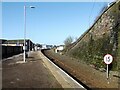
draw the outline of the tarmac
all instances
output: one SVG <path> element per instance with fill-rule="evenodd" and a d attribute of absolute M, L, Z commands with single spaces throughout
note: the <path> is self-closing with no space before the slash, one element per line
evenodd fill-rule
<path fill-rule="evenodd" d="M 27 59 L 26 57 L 26 62 L 23 62 L 23 54 L 16 55 L 12 57 L 5 59 L 3 59 L 2 64 L 2 88 L 62 88 L 80 88 L 86 89 L 76 81 L 66 73 L 49 60 L 48 58 L 43 55 L 41 51 L 31 51 L 31 53 L 30 51 Z"/>

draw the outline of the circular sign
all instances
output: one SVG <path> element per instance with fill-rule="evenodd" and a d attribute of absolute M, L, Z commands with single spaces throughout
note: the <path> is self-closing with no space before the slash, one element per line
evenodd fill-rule
<path fill-rule="evenodd" d="M 107 65 L 108 64 L 112 63 L 113 59 L 112 55 L 108 54 L 107 53 L 104 57 L 104 61 Z"/>

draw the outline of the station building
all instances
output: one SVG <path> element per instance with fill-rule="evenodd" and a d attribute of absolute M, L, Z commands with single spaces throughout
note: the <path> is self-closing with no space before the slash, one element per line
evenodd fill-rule
<path fill-rule="evenodd" d="M 10 40 L 1 39 L 0 41 L 2 46 L 24 46 L 24 40 L 24 39 Z M 29 39 L 27 39 L 25 40 L 26 42 L 26 51 L 30 51 L 34 49 L 35 44 Z"/>

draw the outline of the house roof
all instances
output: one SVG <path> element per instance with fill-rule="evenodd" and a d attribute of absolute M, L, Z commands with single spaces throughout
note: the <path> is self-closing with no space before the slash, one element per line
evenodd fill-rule
<path fill-rule="evenodd" d="M 6 44 L 14 44 L 19 43 L 23 44 L 24 43 L 24 39 L 19 39 L 17 40 L 7 40 L 3 43 Z M 29 39 L 26 39 L 27 42 Z"/>

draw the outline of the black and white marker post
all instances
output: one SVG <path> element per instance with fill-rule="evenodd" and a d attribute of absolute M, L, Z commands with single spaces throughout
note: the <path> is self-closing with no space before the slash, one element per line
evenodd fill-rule
<path fill-rule="evenodd" d="M 107 80 L 109 77 L 109 71 L 108 67 L 109 69 L 108 65 L 112 63 L 113 59 L 112 55 L 108 54 L 107 53 L 104 57 L 104 61 L 107 65 L 107 71 L 106 69 L 107 73 Z"/>

